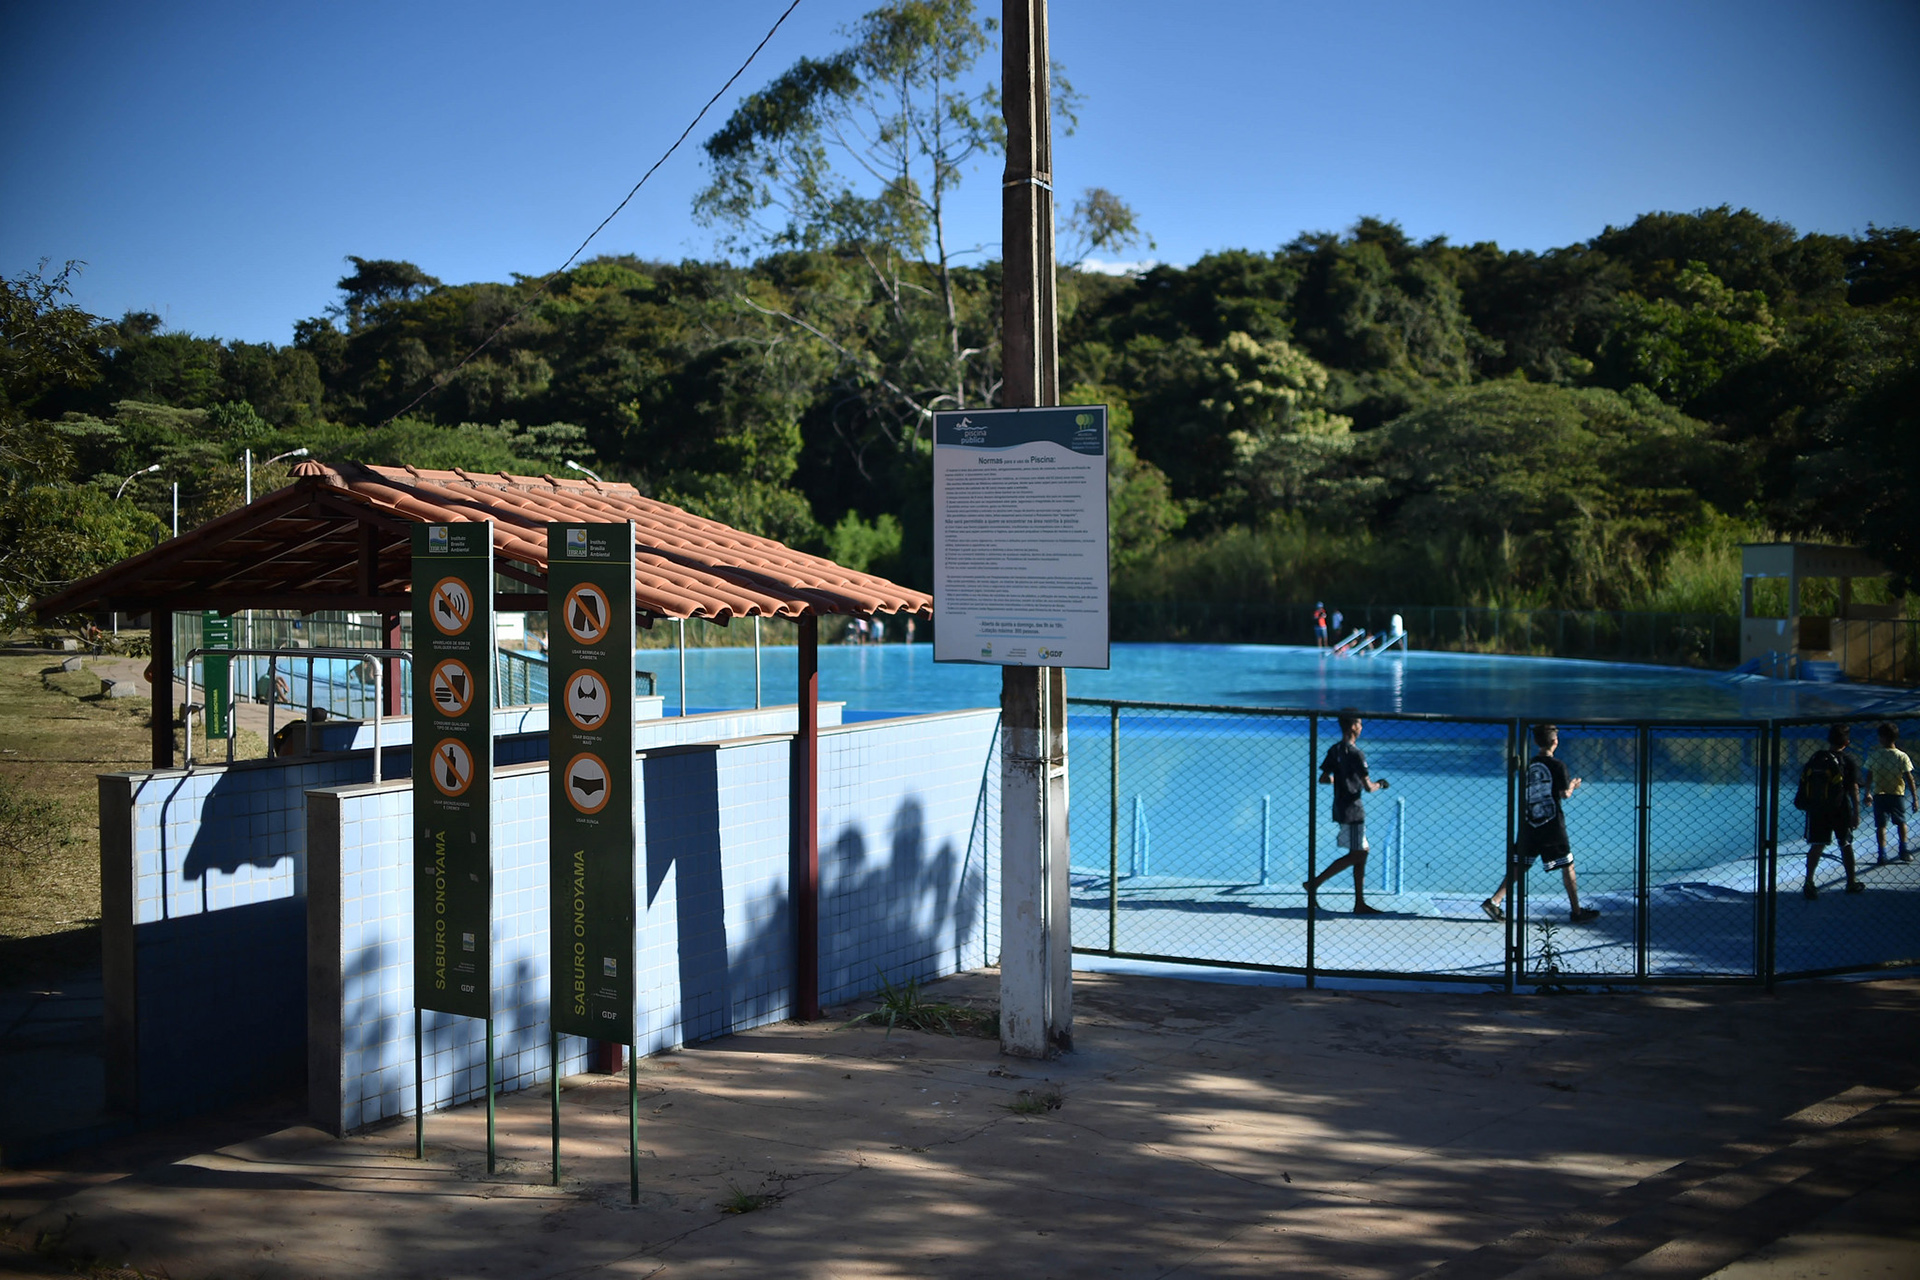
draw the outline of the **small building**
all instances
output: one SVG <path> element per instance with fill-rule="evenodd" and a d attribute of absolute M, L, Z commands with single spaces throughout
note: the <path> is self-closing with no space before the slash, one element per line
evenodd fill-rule
<path fill-rule="evenodd" d="M 1786 542 L 1742 545 L 1741 660 L 1764 674 L 1805 677 L 1818 674 L 1870 682 L 1901 682 L 1915 679 L 1914 624 L 1905 620 L 1899 603 L 1867 604 L 1854 599 L 1855 580 L 1888 577 L 1886 567 L 1857 547 L 1815 543 Z M 1765 579 L 1785 579 L 1785 594 L 1770 602 L 1757 599 L 1756 584 Z M 1815 580 L 1832 580 L 1836 588 L 1821 592 L 1818 606 L 1808 606 L 1806 585 Z"/>

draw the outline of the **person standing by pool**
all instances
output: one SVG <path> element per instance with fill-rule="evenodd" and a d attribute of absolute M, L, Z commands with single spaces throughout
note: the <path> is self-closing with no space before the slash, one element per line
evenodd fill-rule
<path fill-rule="evenodd" d="M 1344 616 L 1338 608 L 1334 607 L 1330 612 L 1330 634 L 1332 639 L 1338 641 L 1341 637 L 1341 633 L 1344 621 Z"/>
<path fill-rule="evenodd" d="M 1907 844 L 1907 828 L 1906 815 L 1909 808 L 1920 811 L 1920 789 L 1916 789 L 1911 758 L 1898 748 L 1898 727 L 1889 720 L 1880 724 L 1877 730 L 1880 747 L 1867 755 L 1866 766 L 1871 778 L 1878 863 L 1883 866 L 1888 860 L 1885 847 L 1885 828 L 1890 820 L 1896 828 L 1899 860 L 1906 863 L 1912 860 Z"/>
<path fill-rule="evenodd" d="M 1316 602 L 1312 616 L 1315 632 L 1316 646 L 1323 649 L 1327 647 L 1328 641 L 1328 620 L 1326 610 L 1323 602 Z"/>
<path fill-rule="evenodd" d="M 1538 750 L 1523 774 L 1520 823 L 1515 850 L 1506 875 L 1497 891 L 1481 904 L 1484 912 L 1496 922 L 1505 918 L 1502 904 L 1510 887 L 1524 875 L 1538 857 L 1546 870 L 1561 870 L 1573 924 L 1598 919 L 1598 909 L 1580 907 L 1576 878 L 1565 821 L 1564 803 L 1582 784 L 1581 778 L 1571 777 L 1564 763 L 1555 757 L 1559 735 L 1554 725 L 1535 725 L 1531 731 Z"/>
<path fill-rule="evenodd" d="M 1387 779 L 1371 780 L 1365 755 L 1356 747 L 1363 725 L 1358 711 L 1348 708 L 1337 714 L 1343 740 L 1329 748 L 1322 762 L 1319 781 L 1334 786 L 1331 816 L 1340 829 L 1335 844 L 1348 851 L 1317 875 L 1302 884 L 1311 899 L 1324 882 L 1344 869 L 1352 868 L 1354 884 L 1354 915 L 1384 914 L 1366 903 L 1364 896 L 1365 867 L 1369 850 L 1365 832 L 1364 794 L 1387 788 Z"/>
<path fill-rule="evenodd" d="M 1860 813 L 1860 770 L 1848 750 L 1850 731 L 1846 724 L 1833 724 L 1827 733 L 1828 748 L 1814 753 L 1803 767 L 1794 802 L 1806 815 L 1805 834 L 1808 846 L 1803 896 L 1810 901 L 1818 897 L 1815 877 L 1818 863 L 1830 838 L 1838 844 L 1845 872 L 1847 893 L 1864 892 L 1864 886 L 1857 880 L 1853 836 Z"/>

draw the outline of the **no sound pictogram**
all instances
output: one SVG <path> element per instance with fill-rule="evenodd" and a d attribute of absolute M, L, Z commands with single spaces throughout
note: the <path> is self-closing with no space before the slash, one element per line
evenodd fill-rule
<path fill-rule="evenodd" d="M 581 584 L 568 592 L 563 605 L 563 622 L 568 632 L 576 642 L 585 645 L 598 644 L 609 632 L 611 620 L 611 610 L 608 597 L 604 590 L 592 584 Z"/>
<path fill-rule="evenodd" d="M 465 631 L 474 616 L 474 609 L 472 593 L 466 582 L 458 577 L 446 577 L 434 585 L 429 602 L 429 615 L 436 628 L 446 635 L 455 636 Z"/>
<path fill-rule="evenodd" d="M 568 762 L 565 772 L 565 790 L 568 799 L 575 809 L 584 814 L 595 814 L 605 807 L 610 797 L 609 772 L 604 762 L 593 753 L 579 753 Z"/>
<path fill-rule="evenodd" d="M 435 665 L 431 674 L 431 695 L 436 711 L 445 716 L 459 716 L 465 714 L 472 703 L 475 691 L 471 670 L 463 663 L 455 659 L 445 659 Z"/>
<path fill-rule="evenodd" d="M 592 732 L 604 725 L 611 709 L 611 695 L 607 684 L 598 673 L 590 670 L 579 670 L 569 677 L 565 692 L 564 707 L 569 718 L 576 727 L 585 732 Z"/>
<path fill-rule="evenodd" d="M 473 755 L 464 744 L 452 738 L 443 739 L 435 745 L 429 767 L 430 776 L 436 788 L 449 797 L 457 797 L 465 793 L 472 784 L 474 769 Z"/>

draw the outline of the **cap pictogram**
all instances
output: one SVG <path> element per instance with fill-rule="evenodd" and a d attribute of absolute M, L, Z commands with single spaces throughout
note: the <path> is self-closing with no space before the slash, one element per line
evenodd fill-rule
<path fill-rule="evenodd" d="M 446 577 L 434 585 L 429 602 L 429 615 L 435 627 L 444 634 L 451 636 L 458 635 L 466 630 L 474 615 L 474 605 L 471 591 L 466 582 L 457 577 Z"/>
<path fill-rule="evenodd" d="M 429 767 L 430 776 L 435 786 L 448 797 L 458 797 L 468 790 L 473 780 L 474 762 L 471 753 L 463 743 L 447 737 L 435 745 Z"/>
<path fill-rule="evenodd" d="M 473 702 L 475 687 L 471 672 L 465 664 L 455 659 L 445 659 L 436 664 L 432 670 L 430 679 L 431 699 L 437 712 L 446 716 L 464 715 Z"/>
<path fill-rule="evenodd" d="M 580 584 L 567 593 L 563 606 L 563 623 L 574 640 L 583 645 L 597 644 L 607 635 L 610 625 L 610 603 L 604 590 L 594 584 Z"/>
<path fill-rule="evenodd" d="M 568 761 L 564 775 L 564 789 L 570 803 L 582 814 L 595 814 L 604 808 L 610 798 L 609 773 L 606 765 L 599 757 L 591 753 L 580 753 Z"/>
<path fill-rule="evenodd" d="M 599 674 L 591 670 L 580 670 L 570 676 L 566 686 L 564 704 L 566 713 L 573 724 L 582 731 L 592 732 L 604 725 L 611 710 L 611 696 L 606 682 Z"/>

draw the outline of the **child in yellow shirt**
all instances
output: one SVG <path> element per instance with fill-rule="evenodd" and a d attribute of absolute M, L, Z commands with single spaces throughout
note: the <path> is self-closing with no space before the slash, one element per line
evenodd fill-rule
<path fill-rule="evenodd" d="M 1891 722 L 1883 722 L 1878 727 L 1879 748 L 1866 754 L 1865 766 L 1870 778 L 1879 864 L 1886 864 L 1885 830 L 1889 820 L 1895 826 L 1898 838 L 1898 859 L 1904 863 L 1912 860 L 1907 844 L 1907 812 L 1920 810 L 1920 788 L 1916 788 L 1911 758 L 1897 747 L 1899 729 Z"/>

